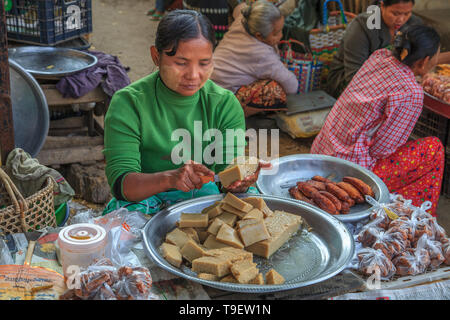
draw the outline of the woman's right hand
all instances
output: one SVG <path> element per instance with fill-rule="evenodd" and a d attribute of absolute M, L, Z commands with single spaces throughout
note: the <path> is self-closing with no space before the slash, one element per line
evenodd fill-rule
<path fill-rule="evenodd" d="M 214 176 L 214 172 L 209 169 L 203 165 L 190 160 L 181 167 L 177 169 L 168 172 L 169 188 L 176 189 L 181 191 L 186 192 L 190 191 L 194 189 L 200 189 L 204 183 L 200 176 Z"/>

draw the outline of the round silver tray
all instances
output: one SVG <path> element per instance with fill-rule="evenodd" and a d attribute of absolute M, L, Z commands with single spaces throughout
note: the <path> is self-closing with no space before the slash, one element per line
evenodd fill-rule
<path fill-rule="evenodd" d="M 262 194 L 273 195 L 291 199 L 299 202 L 303 202 L 292 198 L 289 193 L 289 188 L 296 185 L 296 182 L 307 180 L 316 175 L 327 177 L 334 181 L 341 181 L 344 176 L 352 176 L 360 179 L 369 185 L 373 190 L 375 194 L 375 200 L 381 203 L 386 203 L 390 201 L 389 196 L 389 190 L 380 178 L 370 171 L 352 162 L 338 158 L 329 156 L 312 154 L 298 154 L 278 158 L 271 161 L 273 168 L 270 170 L 262 170 L 255 185 Z M 364 203 L 352 207 L 349 214 L 341 215 L 335 215 L 336 218 L 345 222 L 353 222 L 365 219 L 371 214 L 371 205 Z"/>
<path fill-rule="evenodd" d="M 13 60 L 9 60 L 10 83 L 11 97 L 14 131 L 15 146 L 21 148 L 27 152 L 33 157 L 37 155 L 41 149 L 47 136 L 50 122 L 47 101 L 41 88 L 35 79 L 23 68 Z"/>
<path fill-rule="evenodd" d="M 172 206 L 156 214 L 145 226 L 143 230 L 143 241 L 145 250 L 149 258 L 153 260 L 158 266 L 176 275 L 201 284 L 228 291 L 253 293 L 272 292 L 292 289 L 315 284 L 330 278 L 342 271 L 348 264 L 353 256 L 355 248 L 353 237 L 343 223 L 332 216 L 308 204 L 279 197 L 265 195 L 243 194 L 237 194 L 238 197 L 262 197 L 272 210 L 281 210 L 300 215 L 312 229 L 310 232 L 303 230 L 295 235 L 268 259 L 254 255 L 254 261 L 263 274 L 273 268 L 285 278 L 286 282 L 281 285 L 259 285 L 226 283 L 199 279 L 189 267 L 183 266 L 177 268 L 169 264 L 161 255 L 159 249 L 164 240 L 167 233 L 174 229 L 178 220 L 183 212 L 195 213 L 223 198 L 224 195 L 214 195 L 188 200 Z"/>
<path fill-rule="evenodd" d="M 47 79 L 56 79 L 79 72 L 95 65 L 98 61 L 96 57 L 85 52 L 67 48 L 50 47 L 28 46 L 11 48 L 8 51 L 9 58 L 15 61 L 36 78 Z"/>

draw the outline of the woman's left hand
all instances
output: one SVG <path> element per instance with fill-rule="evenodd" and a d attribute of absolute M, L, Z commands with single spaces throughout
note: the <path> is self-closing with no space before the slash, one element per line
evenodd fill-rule
<path fill-rule="evenodd" d="M 259 161 L 257 170 L 251 175 L 246 177 L 242 180 L 239 180 L 234 182 L 226 188 L 224 186 L 224 188 L 226 192 L 237 193 L 245 193 L 249 187 L 253 185 L 257 180 L 261 169 L 271 169 L 272 167 L 271 163 L 262 161 Z"/>

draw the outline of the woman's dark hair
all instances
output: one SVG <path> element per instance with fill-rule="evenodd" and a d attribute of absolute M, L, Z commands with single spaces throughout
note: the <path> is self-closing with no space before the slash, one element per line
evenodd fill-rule
<path fill-rule="evenodd" d="M 214 48 L 216 41 L 214 29 L 207 17 L 196 11 L 192 10 L 175 10 L 170 12 L 162 18 L 157 28 L 155 45 L 159 53 L 161 53 L 165 50 L 171 49 L 171 51 L 165 53 L 169 56 L 175 56 L 180 41 L 195 39 L 201 36 L 210 41 Z"/>
<path fill-rule="evenodd" d="M 393 48 L 394 56 L 399 60 L 408 66 L 412 67 L 415 62 L 426 57 L 433 57 L 438 52 L 440 45 L 440 36 L 432 27 L 420 25 L 415 25 L 408 27 L 406 31 L 398 33 L 394 40 Z"/>
<path fill-rule="evenodd" d="M 372 5 L 380 5 L 382 1 L 384 5 L 385 6 L 389 6 L 400 3 L 407 3 L 412 2 L 413 6 L 415 4 L 415 0 L 374 0 L 372 3 Z"/>

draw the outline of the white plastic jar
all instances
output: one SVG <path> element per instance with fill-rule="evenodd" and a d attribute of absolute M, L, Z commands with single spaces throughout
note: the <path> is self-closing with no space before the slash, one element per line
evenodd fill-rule
<path fill-rule="evenodd" d="M 60 250 L 60 258 L 63 269 L 64 276 L 68 276 L 66 273 L 68 267 L 73 266 L 72 268 L 78 269 L 80 270 L 92 264 L 97 259 L 102 259 L 105 255 L 105 250 L 107 242 L 107 234 L 104 228 L 95 224 L 85 223 L 81 223 L 68 226 L 61 230 L 59 233 L 57 242 Z"/>

